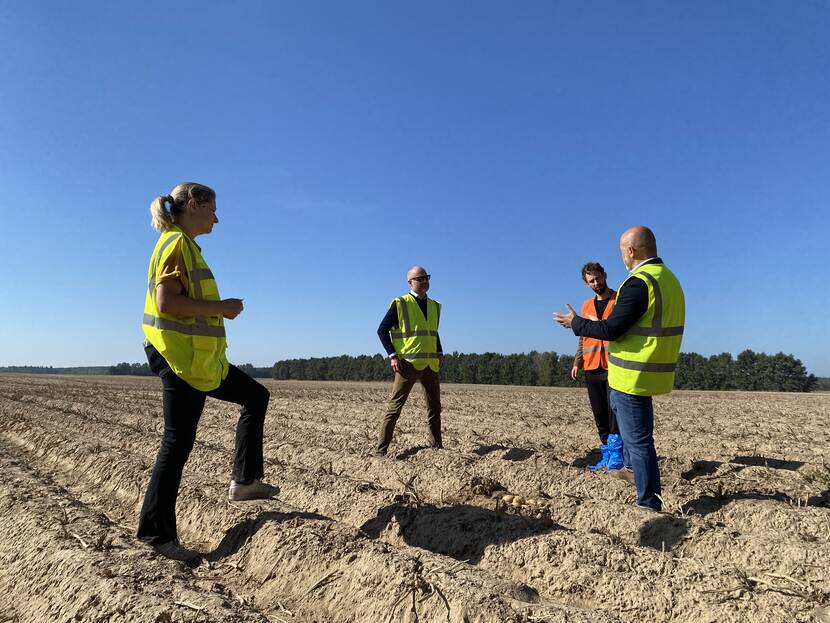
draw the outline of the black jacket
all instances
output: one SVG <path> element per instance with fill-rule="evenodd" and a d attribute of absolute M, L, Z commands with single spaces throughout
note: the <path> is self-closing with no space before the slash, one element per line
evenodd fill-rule
<path fill-rule="evenodd" d="M 606 320 L 591 321 L 578 316 L 574 318 L 571 327 L 575 335 L 594 338 L 609 341 L 617 340 L 628 332 L 648 310 L 648 286 L 640 279 L 635 278 L 627 280 L 618 292 L 615 306 L 610 315 Z M 659 257 L 648 260 L 643 264 L 663 264 Z"/>

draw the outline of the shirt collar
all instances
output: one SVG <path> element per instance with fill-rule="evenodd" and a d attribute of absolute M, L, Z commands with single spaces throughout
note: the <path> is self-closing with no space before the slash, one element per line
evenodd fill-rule
<path fill-rule="evenodd" d="M 410 290 L 409 294 L 410 294 L 417 300 L 425 300 L 428 298 L 427 297 L 426 293 L 423 297 L 419 297 L 414 291 Z"/>
<path fill-rule="evenodd" d="M 638 268 L 643 265 L 653 260 L 658 259 L 658 257 L 657 256 L 653 256 L 642 261 L 632 268 L 629 272 L 632 273 Z"/>

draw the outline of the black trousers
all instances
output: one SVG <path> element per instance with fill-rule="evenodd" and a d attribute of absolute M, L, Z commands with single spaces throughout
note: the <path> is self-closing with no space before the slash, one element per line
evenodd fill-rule
<path fill-rule="evenodd" d="M 161 378 L 163 390 L 164 431 L 156 460 L 141 509 L 137 536 L 152 544 L 158 544 L 177 539 L 175 507 L 183 469 L 195 442 L 197 427 L 207 396 L 242 405 L 236 430 L 235 455 L 231 477 L 238 481 L 247 481 L 264 477 L 263 444 L 264 421 L 270 395 L 265 387 L 231 364 L 227 376 L 216 390 L 205 392 L 195 389 L 175 374 L 161 355 L 151 344 L 145 348 L 151 370 Z"/>
<path fill-rule="evenodd" d="M 619 430 L 617 424 L 615 415 L 613 411 L 610 407 L 609 398 L 609 389 L 607 379 L 607 374 L 592 374 L 587 371 L 585 377 L 589 400 L 594 417 L 600 439 L 602 444 L 606 443 L 609 434 L 619 434 Z"/>

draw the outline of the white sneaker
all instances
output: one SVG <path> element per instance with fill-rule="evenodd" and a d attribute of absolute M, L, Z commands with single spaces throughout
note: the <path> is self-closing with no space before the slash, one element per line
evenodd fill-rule
<path fill-rule="evenodd" d="M 228 497 L 230 501 L 258 500 L 259 499 L 270 499 L 277 495 L 280 490 L 278 486 L 268 484 L 263 482 L 259 479 L 255 479 L 250 484 L 240 484 L 233 480 L 230 483 Z"/>

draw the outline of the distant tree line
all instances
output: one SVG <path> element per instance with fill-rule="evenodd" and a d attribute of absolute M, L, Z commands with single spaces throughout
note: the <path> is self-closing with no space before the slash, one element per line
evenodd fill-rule
<path fill-rule="evenodd" d="M 123 362 L 109 367 L 107 374 L 113 375 L 153 376 L 148 363 L 131 363 Z M 268 378 L 271 376 L 272 368 L 264 367 L 258 368 L 249 363 L 238 365 L 237 367 L 251 376 L 255 378 Z"/>
<path fill-rule="evenodd" d="M 808 374 L 803 364 L 793 356 L 782 353 L 771 355 L 746 350 L 734 358 L 729 352 L 707 357 L 695 353 L 681 353 L 677 366 L 676 389 L 683 389 L 810 392 L 819 387 L 818 380 L 814 375 Z M 569 377 L 575 357 L 552 352 L 534 352 L 508 355 L 495 353 L 467 354 L 455 352 L 446 356 L 442 369 L 442 380 L 446 382 L 492 384 L 571 387 L 580 385 Z M 280 380 L 350 380 L 355 381 L 388 380 L 391 374 L 388 360 L 380 355 L 341 356 L 282 360 L 275 363 L 271 372 L 272 378 Z"/>
<path fill-rule="evenodd" d="M 148 363 L 131 363 L 123 362 L 109 367 L 108 374 L 113 375 L 150 376 L 153 374 L 149 367 Z"/>
<path fill-rule="evenodd" d="M 745 350 L 734 359 L 730 352 L 707 357 L 694 353 L 681 353 L 677 366 L 676 389 L 813 392 L 830 390 L 830 378 L 818 378 L 808 373 L 802 362 L 791 355 L 780 353 L 773 355 Z M 442 369 L 442 379 L 446 382 L 464 383 L 572 387 L 580 385 L 569 378 L 574 356 L 547 352 L 534 352 L 508 355 L 494 353 L 473 354 L 455 353 L 446 355 Z M 254 378 L 272 378 L 280 380 L 320 380 L 387 381 L 391 375 L 388 360 L 380 354 L 280 360 L 271 367 L 256 367 L 249 363 L 237 366 Z M 147 363 L 131 363 L 123 362 L 112 366 L 55 368 L 51 366 L 14 366 L 0 367 L 0 372 L 39 374 L 102 374 L 148 376 L 152 374 Z"/>
<path fill-rule="evenodd" d="M 108 373 L 108 368 L 104 366 L 59 367 L 47 366 L 5 366 L 0 368 L 0 373 L 37 374 L 65 374 L 88 375 L 103 375 Z"/>
<path fill-rule="evenodd" d="M 682 353 L 678 362 L 676 388 L 683 389 L 809 392 L 818 389 L 818 379 L 812 374 L 808 374 L 805 367 L 800 360 L 791 355 L 780 352 L 774 355 L 744 350 L 734 360 L 730 353 L 724 353 L 706 358 L 696 353 Z"/>
<path fill-rule="evenodd" d="M 830 377 L 817 377 L 817 381 L 815 391 L 830 391 Z"/>

